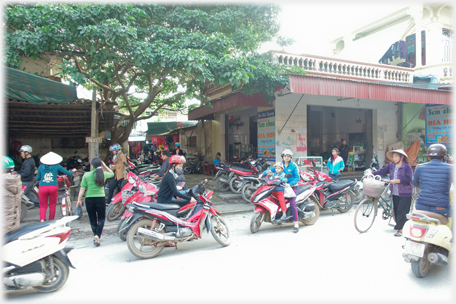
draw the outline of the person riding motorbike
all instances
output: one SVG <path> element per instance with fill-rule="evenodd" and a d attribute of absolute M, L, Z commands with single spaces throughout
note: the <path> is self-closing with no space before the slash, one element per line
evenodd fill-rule
<path fill-rule="evenodd" d="M 160 185 L 157 198 L 157 203 L 168 204 L 178 204 L 182 206 L 186 205 L 190 202 L 196 202 L 195 199 L 180 192 L 179 191 L 176 186 L 176 180 L 179 174 L 184 173 L 182 168 L 185 161 L 185 157 L 178 155 L 173 155 L 169 160 L 169 166 L 167 174 L 164 177 Z M 182 200 L 178 200 L 172 197 L 175 196 L 182 198 Z"/>
<path fill-rule="evenodd" d="M 115 165 L 114 169 L 115 173 L 115 177 L 109 186 L 109 191 L 107 200 L 105 205 L 109 205 L 113 196 L 115 188 L 119 186 L 119 190 L 122 188 L 123 182 L 127 177 L 126 170 L 124 163 L 127 161 L 126 156 L 122 153 L 120 144 L 113 144 L 108 150 L 114 154 L 113 161 Z"/>
<path fill-rule="evenodd" d="M 35 205 L 35 206 L 39 207 L 39 201 L 33 197 L 29 195 L 34 185 L 35 181 L 35 176 L 34 178 L 36 166 L 35 161 L 32 157 L 31 153 L 33 151 L 31 146 L 27 145 L 23 145 L 19 151 L 21 156 L 24 160 L 22 164 L 21 169 L 17 172 L 21 177 L 22 185 L 27 187 L 24 192 L 24 195 L 28 197 Z"/>
<path fill-rule="evenodd" d="M 291 161 L 293 154 L 290 149 L 285 149 L 281 154 L 283 162 L 282 163 L 284 167 L 284 174 L 290 173 L 291 177 L 287 178 L 287 182 L 284 187 L 291 187 L 297 195 L 297 184 L 300 178 L 298 169 L 296 164 Z M 295 202 L 296 197 L 292 197 L 294 198 L 289 198 L 289 201 L 293 216 L 294 224 L 293 232 L 296 233 L 299 231 L 299 218 L 298 213 Z M 270 169 L 273 173 L 277 173 L 275 167 Z M 282 197 L 285 190 L 279 191 L 275 190 L 278 192 L 282 192 Z"/>
<path fill-rule="evenodd" d="M 451 216 L 450 194 L 450 190 L 452 182 L 452 174 L 453 166 L 444 162 L 445 156 L 447 153 L 447 148 L 441 144 L 431 144 L 428 149 L 428 157 L 430 161 L 428 163 L 417 165 L 412 182 L 413 185 L 420 188 L 415 204 L 415 210 L 425 210 L 441 214 L 446 217 Z"/>
<path fill-rule="evenodd" d="M 283 164 L 281 162 L 277 162 L 274 166 L 275 170 L 275 174 L 269 169 L 263 172 L 262 176 L 267 175 L 265 174 L 271 175 L 275 178 L 276 178 L 284 182 L 287 182 L 287 178 L 285 177 L 285 173 L 283 172 L 284 168 Z M 287 216 L 286 215 L 287 207 L 286 209 L 284 194 L 284 187 L 276 187 L 274 193 L 277 197 L 283 214 L 280 220 L 286 220 Z M 257 179 L 261 180 L 261 177 Z"/>

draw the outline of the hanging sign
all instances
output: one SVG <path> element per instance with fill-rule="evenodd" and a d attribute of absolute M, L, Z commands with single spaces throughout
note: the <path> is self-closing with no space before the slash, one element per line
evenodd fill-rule
<path fill-rule="evenodd" d="M 275 146 L 275 110 L 271 110 L 267 111 L 258 113 L 257 119 L 258 129 L 258 158 L 266 158 L 266 160 L 271 162 L 275 162 L 275 153 L 276 155 Z"/>
<path fill-rule="evenodd" d="M 428 105 L 426 108 L 426 147 L 432 144 L 438 143 L 443 145 L 448 146 L 452 145 L 452 131 L 453 125 L 452 110 L 451 106 L 443 105 L 439 106 L 431 105 L 433 106 Z"/>

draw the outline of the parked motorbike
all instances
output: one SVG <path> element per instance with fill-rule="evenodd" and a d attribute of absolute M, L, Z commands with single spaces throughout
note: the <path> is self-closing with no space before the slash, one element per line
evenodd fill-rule
<path fill-rule="evenodd" d="M 228 165 L 222 163 L 215 166 L 217 172 L 214 178 L 216 181 L 215 185 L 218 191 L 223 192 L 227 192 L 230 188 L 228 182 L 228 178 L 230 173 Z"/>
<path fill-rule="evenodd" d="M 218 243 L 224 246 L 230 245 L 231 241 L 228 227 L 221 217 L 219 212 L 213 208 L 213 203 L 209 200 L 213 192 L 205 189 L 207 179 L 189 190 L 189 195 L 195 198 L 197 203 L 193 208 L 187 220 L 178 219 L 177 215 L 181 207 L 179 204 L 170 204 L 148 203 L 150 204 L 133 203 L 128 205 L 128 211 L 133 214 L 129 231 L 127 237 L 127 244 L 130 252 L 139 258 L 152 258 L 158 255 L 167 244 L 191 241 L 201 238 L 203 229 L 207 228 Z"/>
<path fill-rule="evenodd" d="M 265 222 L 269 222 L 274 225 L 280 225 L 285 222 L 293 222 L 293 218 L 289 200 L 285 197 L 285 203 L 287 208 L 286 215 L 288 217 L 285 221 L 281 221 L 280 218 L 283 214 L 280 208 L 280 204 L 278 199 L 273 193 L 276 187 L 285 185 L 280 180 L 268 175 L 262 178 L 262 186 L 252 195 L 251 202 L 255 207 L 250 224 L 250 231 L 255 234 L 259 229 L 263 221 Z M 295 202 L 297 208 L 300 221 L 305 225 L 312 225 L 318 220 L 320 212 L 313 202 L 309 200 L 310 197 L 317 188 L 316 182 L 312 183 L 302 184 L 298 187 L 298 191 Z M 290 172 L 285 177 L 291 177 Z"/>
<path fill-rule="evenodd" d="M 258 175 L 269 167 L 264 158 L 258 160 L 248 159 L 246 162 L 250 168 L 244 168 L 237 166 L 233 166 L 229 168 L 230 172 L 228 179 L 228 183 L 232 192 L 237 193 L 241 192 L 241 190 L 244 185 L 241 177 L 257 177 Z"/>
<path fill-rule="evenodd" d="M 190 174 L 192 173 L 199 174 L 203 173 L 203 161 L 197 161 L 194 159 L 189 159 L 186 163 L 183 168 L 184 172 L 184 174 Z"/>
<path fill-rule="evenodd" d="M 77 218 L 77 215 L 56 220 L 27 224 L 5 235 L 2 255 L 4 264 L 3 269 L 3 280 L 5 289 L 10 290 L 19 290 L 31 287 L 41 292 L 52 292 L 57 290 L 63 286 L 67 280 L 69 275 L 69 267 L 75 268 L 72 264 L 67 255 L 74 247 L 65 247 L 72 229 L 67 224 Z"/>
<path fill-rule="evenodd" d="M 452 250 L 452 233 L 448 218 L 433 212 L 421 210 L 417 210 L 406 215 L 408 220 L 404 225 L 402 231 L 405 238 L 402 255 L 405 261 L 411 264 L 412 271 L 416 277 L 423 278 L 427 276 L 430 270 L 431 265 L 448 265 L 448 257 Z"/>

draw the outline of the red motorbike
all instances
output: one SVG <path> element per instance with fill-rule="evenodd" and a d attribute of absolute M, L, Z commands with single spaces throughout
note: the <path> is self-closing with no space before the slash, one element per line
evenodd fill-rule
<path fill-rule="evenodd" d="M 263 159 L 255 160 L 249 159 L 244 162 L 250 168 L 246 168 L 237 166 L 229 167 L 230 173 L 228 177 L 228 183 L 231 190 L 235 193 L 240 193 L 242 188 L 245 184 L 243 181 L 243 177 L 258 177 L 258 175 L 269 167 L 264 158 Z"/>
<path fill-rule="evenodd" d="M 277 196 L 275 195 L 274 190 L 278 187 L 283 187 L 284 183 L 278 179 L 276 179 L 270 175 L 266 175 L 261 179 L 262 184 L 252 196 L 251 203 L 255 206 L 254 213 L 251 219 L 250 226 L 250 231 L 255 234 L 259 229 L 263 221 L 265 222 L 269 222 L 274 225 L 280 225 L 285 222 L 293 222 L 292 212 L 290 208 L 289 198 L 285 198 L 285 203 L 287 208 L 286 215 L 289 217 L 284 221 L 279 220 L 283 213 L 280 208 L 280 204 Z M 316 181 L 310 181 L 308 177 L 301 172 L 301 179 L 297 186 L 298 186 L 298 190 L 295 201 L 298 212 L 298 216 L 301 222 L 305 225 L 312 225 L 318 220 L 320 212 L 313 202 L 309 199 L 318 186 Z M 291 177 L 290 172 L 285 177 Z"/>
<path fill-rule="evenodd" d="M 161 252 L 165 245 L 196 240 L 202 237 L 202 233 L 204 229 L 210 230 L 212 235 L 219 244 L 226 246 L 230 245 L 231 241 L 228 227 L 221 217 L 219 212 L 213 208 L 213 204 L 210 200 L 213 192 L 205 189 L 207 179 L 189 190 L 189 195 L 195 198 L 197 202 L 190 212 L 186 219 L 181 219 L 177 217 L 181 206 L 177 204 L 139 203 L 134 202 L 127 205 L 129 212 L 134 215 L 130 218 L 130 224 L 125 228 L 129 229 L 127 236 L 127 244 L 131 253 L 137 257 L 142 259 L 155 257 Z"/>

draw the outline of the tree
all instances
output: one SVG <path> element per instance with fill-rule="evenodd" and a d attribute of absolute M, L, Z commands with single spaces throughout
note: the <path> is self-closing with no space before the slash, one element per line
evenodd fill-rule
<path fill-rule="evenodd" d="M 161 109 L 177 110 L 184 107 L 184 100 L 195 98 L 208 105 L 203 93 L 206 83 L 225 85 L 231 83 L 233 90 L 242 89 L 246 94 L 261 93 L 268 102 L 274 100 L 275 87 L 286 85 L 288 78 L 282 74 L 283 68 L 271 64 L 267 57 L 254 52 L 261 43 L 271 40 L 279 30 L 277 22 L 279 7 L 275 5 L 202 5 L 114 4 L 96 3 L 62 4 L 14 4 L 6 7 L 6 59 L 9 66 L 18 68 L 22 56 L 35 58 L 54 54 L 63 57 L 60 75 L 89 89 L 96 87 L 102 89 L 102 100 L 116 101 L 127 114 L 122 117 L 112 132 L 112 139 L 121 144 L 127 140 L 135 121 L 151 117 Z M 134 90 L 148 94 L 142 101 L 134 95 Z M 149 115 L 140 115 L 148 108 L 154 111 Z M 126 126 L 119 126 L 123 120 L 130 120 Z"/>

